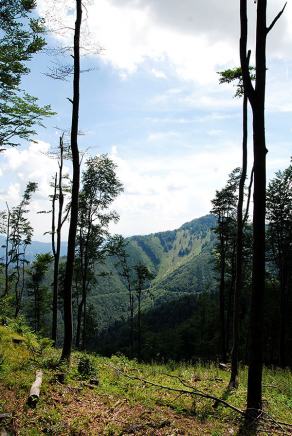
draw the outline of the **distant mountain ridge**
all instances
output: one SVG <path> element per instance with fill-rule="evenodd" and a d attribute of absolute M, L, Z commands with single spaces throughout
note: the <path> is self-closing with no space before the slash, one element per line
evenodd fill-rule
<path fill-rule="evenodd" d="M 26 256 L 27 260 L 32 261 L 34 258 L 36 254 L 42 254 L 50 252 L 52 252 L 52 248 L 51 243 L 47 242 L 35 241 L 33 240 L 31 244 L 27 247 L 26 252 Z M 6 242 L 5 238 L 1 234 L 0 237 L 0 256 L 2 259 L 5 253 L 5 246 Z M 67 251 L 67 242 L 63 241 L 61 247 L 61 256 L 65 256 Z"/>

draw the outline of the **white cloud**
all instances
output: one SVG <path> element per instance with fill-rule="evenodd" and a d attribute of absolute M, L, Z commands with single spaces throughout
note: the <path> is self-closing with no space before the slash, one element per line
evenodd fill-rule
<path fill-rule="evenodd" d="M 163 71 L 153 68 L 152 67 L 151 72 L 156 78 L 161 79 L 165 79 L 167 78 L 166 74 Z"/>
<path fill-rule="evenodd" d="M 206 84 L 216 81 L 216 70 L 236 65 L 239 61 L 238 49 L 239 29 L 239 2 L 228 0 L 221 2 L 217 0 L 207 0 L 203 2 L 167 0 L 92 0 L 87 3 L 84 13 L 84 25 L 85 33 L 83 45 L 95 49 L 100 46 L 104 48 L 104 54 L 100 57 L 103 61 L 111 63 L 114 67 L 128 74 L 135 72 L 139 65 L 150 59 L 159 65 L 163 62 L 172 66 L 180 78 Z M 58 1 L 52 0 L 39 0 L 38 5 L 40 14 L 48 16 L 51 27 L 60 29 L 56 36 L 62 40 L 73 37 L 67 27 L 73 27 L 74 19 L 71 0 Z M 269 51 L 276 57 L 291 56 L 290 44 L 292 39 L 292 32 L 289 25 L 292 14 L 292 8 L 288 7 L 283 16 L 269 37 Z M 270 0 L 268 7 L 268 23 L 282 7 L 280 0 Z M 256 5 L 252 2 L 248 2 L 249 6 L 251 42 L 254 38 L 254 20 Z M 164 69 L 150 66 L 150 72 L 160 78 L 165 78 L 167 74 Z M 63 24 L 55 25 L 56 16 Z"/>
<path fill-rule="evenodd" d="M 150 142 L 154 142 L 168 140 L 172 140 L 179 137 L 177 136 L 179 136 L 177 132 L 173 131 L 168 131 L 164 132 L 153 132 L 149 134 L 147 140 Z"/>
<path fill-rule="evenodd" d="M 236 147 L 232 144 L 224 143 L 214 153 L 214 147 L 210 146 L 207 150 L 198 152 L 190 152 L 175 159 L 165 155 L 162 159 L 143 158 L 124 159 L 116 152 L 113 157 L 118 165 L 118 173 L 126 191 L 117 199 L 114 206 L 120 214 L 120 222 L 112 228 L 113 231 L 129 235 L 154 232 L 173 229 L 194 218 L 208 213 L 211 207 L 210 202 L 218 188 L 225 183 L 227 175 L 234 168 L 239 165 L 240 153 L 240 146 Z"/>

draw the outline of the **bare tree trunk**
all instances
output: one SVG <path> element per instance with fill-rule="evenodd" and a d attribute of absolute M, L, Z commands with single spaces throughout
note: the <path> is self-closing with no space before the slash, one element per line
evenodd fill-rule
<path fill-rule="evenodd" d="M 54 267 L 53 290 L 53 309 L 52 332 L 52 339 L 55 346 L 57 339 L 57 326 L 58 304 L 58 298 L 59 276 L 59 267 L 61 248 L 61 232 L 63 224 L 62 217 L 64 201 L 63 188 L 62 189 L 63 177 L 63 153 L 64 149 L 63 144 L 63 136 L 61 136 L 59 145 L 60 149 L 60 156 L 58 184 L 58 213 L 57 228 L 56 232 L 57 236 L 56 247 L 55 249 L 55 240 L 52 241 L 54 245 L 53 253 L 54 255 Z"/>
<path fill-rule="evenodd" d="M 266 77 L 266 43 L 267 35 L 272 29 L 284 11 L 286 4 L 268 27 L 266 20 L 267 0 L 257 0 L 256 35 L 256 81 L 255 88 L 253 88 L 249 71 L 247 48 L 248 23 L 247 16 L 247 0 L 240 0 L 240 22 L 241 26 L 240 47 L 240 58 L 245 92 L 250 102 L 253 113 L 254 184 L 253 234 L 253 251 L 252 284 L 250 323 L 249 356 L 248 386 L 247 399 L 247 415 L 253 417 L 262 407 L 262 379 L 263 357 L 263 309 L 265 289 L 265 219 L 266 197 L 266 159 L 265 124 L 265 99 Z"/>
<path fill-rule="evenodd" d="M 73 174 L 70 222 L 68 240 L 67 258 L 64 285 L 64 340 L 61 360 L 70 360 L 72 346 L 73 332 L 72 307 L 72 285 L 75 256 L 75 243 L 78 218 L 78 205 L 79 195 L 80 173 L 78 142 L 79 109 L 80 67 L 80 31 L 82 19 L 82 5 L 81 0 L 76 0 L 76 15 L 74 39 L 74 69 L 72 113 L 71 136 L 71 147 L 73 166 Z"/>

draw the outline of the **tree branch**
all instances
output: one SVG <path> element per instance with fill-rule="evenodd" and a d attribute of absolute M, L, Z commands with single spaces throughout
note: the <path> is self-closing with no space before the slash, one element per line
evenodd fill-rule
<path fill-rule="evenodd" d="M 268 28 L 267 26 L 266 33 L 267 35 L 272 29 L 278 20 L 279 20 L 283 13 L 287 5 L 287 2 L 286 2 L 283 7 L 282 9 L 277 15 L 272 22 Z"/>

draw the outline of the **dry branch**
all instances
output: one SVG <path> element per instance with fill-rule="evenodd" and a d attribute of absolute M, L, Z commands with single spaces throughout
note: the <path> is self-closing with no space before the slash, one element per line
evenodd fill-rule
<path fill-rule="evenodd" d="M 196 389 L 190 384 L 186 381 L 177 376 L 169 374 L 163 374 L 171 378 L 177 379 L 186 389 L 178 388 L 167 386 L 152 382 L 143 378 L 136 376 L 127 374 L 125 370 L 109 365 L 113 370 L 129 379 L 138 381 L 145 384 L 170 391 L 179 393 L 179 395 L 186 395 L 197 396 L 215 401 L 216 405 L 221 404 L 226 407 L 229 408 L 238 413 L 242 416 L 246 416 L 246 412 L 234 406 L 221 398 L 215 396 L 201 391 Z M 259 413 L 256 420 L 260 420 L 268 425 L 268 427 L 275 427 L 283 433 L 281 434 L 291 434 L 292 424 L 284 422 L 279 421 L 275 419 L 264 411 L 258 411 Z M 285 431 L 285 426 L 289 430 Z"/>
<path fill-rule="evenodd" d="M 245 412 L 222 399 L 201 391 L 196 390 L 185 382 L 178 378 L 183 385 L 184 386 L 191 389 L 175 388 L 163 385 L 158 384 L 142 378 L 135 376 L 130 375 L 126 373 L 122 370 L 118 368 L 112 366 L 112 368 L 120 374 L 132 380 L 136 380 L 149 385 L 152 386 L 170 391 L 176 392 L 187 395 L 197 396 L 215 401 L 235 411 L 244 417 Z"/>

